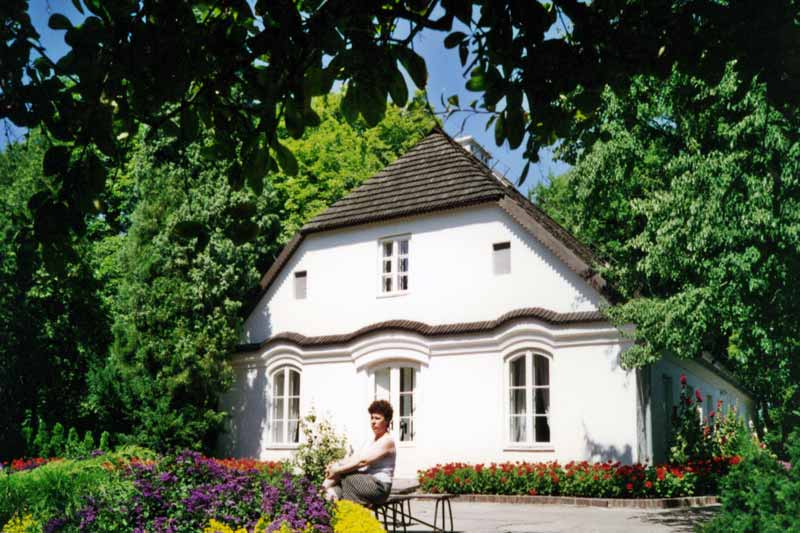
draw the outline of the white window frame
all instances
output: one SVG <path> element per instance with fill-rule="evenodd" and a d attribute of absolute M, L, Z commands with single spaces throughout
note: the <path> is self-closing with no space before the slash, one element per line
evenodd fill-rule
<path fill-rule="evenodd" d="M 300 444 L 299 432 L 300 434 L 299 425 L 301 418 L 300 406 L 302 395 L 303 382 L 301 369 L 293 365 L 282 365 L 271 373 L 269 384 L 270 388 L 269 393 L 270 402 L 269 406 L 270 412 L 270 420 L 268 432 L 268 441 L 271 448 L 295 448 Z M 291 385 L 290 376 L 291 371 L 297 373 L 299 378 L 299 390 L 297 395 L 291 394 L 290 387 Z M 296 421 L 298 425 L 297 441 L 289 441 L 289 422 Z M 290 403 L 292 399 L 297 399 L 298 403 L 298 415 L 297 419 L 289 418 L 290 410 Z M 283 421 L 283 428 L 280 440 L 276 440 L 273 435 L 274 424 L 278 421 Z M 276 419 L 274 415 L 274 407 L 278 399 L 283 399 L 282 418 Z M 275 395 L 275 387 L 277 379 L 282 379 L 284 387 L 284 394 L 279 397 Z"/>
<path fill-rule="evenodd" d="M 378 270 L 377 285 L 377 293 L 378 297 L 390 297 L 404 295 L 409 293 L 411 289 L 399 289 L 401 275 L 405 276 L 407 280 L 407 286 L 411 287 L 410 259 L 411 239 L 411 234 L 400 235 L 387 237 L 378 240 L 377 255 L 377 264 Z M 392 255 L 387 258 L 384 255 L 384 245 L 391 242 L 392 248 Z M 403 241 L 407 242 L 407 254 L 399 254 L 399 243 Z M 384 279 L 391 279 L 392 291 L 384 291 Z M 407 259 L 407 268 L 404 272 L 400 273 L 400 260 L 403 258 Z M 391 272 L 387 274 L 384 271 L 384 261 L 390 261 Z"/>
<path fill-rule="evenodd" d="M 421 373 L 419 364 L 406 361 L 396 361 L 383 364 L 371 368 L 369 372 L 369 384 L 368 399 L 369 403 L 377 399 L 376 392 L 376 373 L 389 369 L 389 379 L 390 396 L 388 400 L 391 404 L 394 412 L 393 419 L 390 429 L 398 428 L 395 432 L 395 444 L 400 447 L 414 447 L 419 439 L 421 394 Z M 413 369 L 414 383 L 411 420 L 412 418 L 414 431 L 411 440 L 400 440 L 401 436 L 399 431 L 401 417 L 400 404 L 400 368 L 409 368 Z"/>
<path fill-rule="evenodd" d="M 553 403 L 553 357 L 542 351 L 528 349 L 513 354 L 505 359 L 503 366 L 503 404 L 504 408 L 503 431 L 506 450 L 520 450 L 555 451 L 554 427 L 552 422 L 554 418 Z M 526 404 L 525 419 L 528 429 L 525 442 L 512 441 L 510 422 L 512 416 L 510 402 L 512 388 L 510 371 L 512 362 L 522 357 L 526 360 L 525 378 Z M 547 417 L 550 434 L 550 440 L 546 442 L 535 442 L 535 419 L 534 406 L 536 389 L 547 389 L 549 393 L 549 409 L 547 413 Z M 548 360 L 548 386 L 537 386 L 534 381 L 535 377 L 533 363 L 536 355 L 543 357 Z"/>

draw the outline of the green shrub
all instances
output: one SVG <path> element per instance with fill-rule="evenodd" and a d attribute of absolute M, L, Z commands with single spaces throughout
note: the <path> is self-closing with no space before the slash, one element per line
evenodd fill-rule
<path fill-rule="evenodd" d="M 110 433 L 107 431 L 103 431 L 100 436 L 99 449 L 103 451 L 110 451 Z"/>
<path fill-rule="evenodd" d="M 790 436 L 787 442 L 787 447 L 790 463 L 782 463 L 768 453 L 754 450 L 722 480 L 721 489 L 722 510 L 717 516 L 700 529 L 703 533 L 778 533 L 800 531 L 800 429 L 796 429 Z"/>
<path fill-rule="evenodd" d="M 86 431 L 84 438 L 81 444 L 83 450 L 85 454 L 89 454 L 95 450 L 95 444 L 93 435 L 91 431 Z"/>
<path fill-rule="evenodd" d="M 301 424 L 304 440 L 299 446 L 292 460 L 292 465 L 298 468 L 308 478 L 314 483 L 321 484 L 325 478 L 325 470 L 328 464 L 346 457 L 347 451 L 347 438 L 336 433 L 329 421 L 318 417 L 313 410 L 303 420 Z"/>
<path fill-rule="evenodd" d="M 48 457 L 52 454 L 49 453 L 50 439 L 45 422 L 39 418 L 38 422 L 36 434 L 32 444 L 33 448 L 28 450 L 28 453 L 33 456 Z"/>
<path fill-rule="evenodd" d="M 52 462 L 30 471 L 11 474 L 0 472 L 0 524 L 5 524 L 15 516 L 31 514 L 42 522 L 54 517 L 62 516 L 76 512 L 84 506 L 86 497 L 103 495 L 111 491 L 132 490 L 131 482 L 122 480 L 117 473 L 104 467 L 105 463 L 115 458 L 114 454 L 81 461 L 65 460 Z"/>

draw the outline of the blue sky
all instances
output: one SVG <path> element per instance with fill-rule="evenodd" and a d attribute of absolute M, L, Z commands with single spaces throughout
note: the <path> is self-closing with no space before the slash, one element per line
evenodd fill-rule
<path fill-rule="evenodd" d="M 415 49 L 426 61 L 428 68 L 428 83 L 426 89 L 429 101 L 436 112 L 442 110 L 441 101 L 453 94 L 458 94 L 462 107 L 478 97 L 478 93 L 467 92 L 457 51 L 444 49 L 443 42 L 446 33 L 441 32 L 423 31 L 414 40 Z M 454 136 L 471 135 L 498 160 L 497 170 L 506 173 L 508 178 L 515 182 L 522 172 L 525 162 L 522 156 L 524 145 L 515 150 L 510 150 L 507 143 L 499 147 L 495 145 L 492 127 L 485 131 L 486 115 L 470 116 L 462 126 L 466 114 L 459 113 L 450 117 L 444 125 L 447 132 Z M 41 36 L 41 41 L 51 58 L 56 59 L 62 56 L 67 50 L 63 40 L 64 31 L 53 31 L 48 28 L 47 22 L 51 14 L 58 12 L 63 14 L 78 24 L 82 17 L 68 0 L 32 0 L 30 10 L 31 19 Z M 553 161 L 551 151 L 543 150 L 540 154 L 540 162 L 531 166 L 525 184 L 520 188 L 524 193 L 529 187 L 546 179 L 549 174 L 561 174 L 569 168 L 564 162 Z M 19 135 L 20 131 L 12 131 L 12 136 Z"/>

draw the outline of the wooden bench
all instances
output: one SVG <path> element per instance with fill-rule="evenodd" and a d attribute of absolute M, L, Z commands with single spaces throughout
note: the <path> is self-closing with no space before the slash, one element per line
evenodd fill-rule
<path fill-rule="evenodd" d="M 392 493 L 388 499 L 381 504 L 372 507 L 377 519 L 382 521 L 386 530 L 397 533 L 401 527 L 403 532 L 407 533 L 407 526 L 417 523 L 431 528 L 434 533 L 454 533 L 454 523 L 451 503 L 451 499 L 458 496 L 451 494 L 432 494 L 412 492 L 410 493 Z M 414 516 L 411 510 L 411 500 L 433 500 L 435 504 L 434 520 L 432 524 Z"/>

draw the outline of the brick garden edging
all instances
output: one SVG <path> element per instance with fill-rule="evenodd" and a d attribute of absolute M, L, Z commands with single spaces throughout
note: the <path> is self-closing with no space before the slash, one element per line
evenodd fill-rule
<path fill-rule="evenodd" d="M 593 498 L 557 496 L 503 495 L 490 495 L 466 494 L 457 496 L 457 501 L 465 502 L 488 503 L 542 504 L 554 504 L 599 507 L 620 508 L 659 509 L 696 507 L 714 505 L 719 503 L 718 496 L 704 496 L 665 498 L 643 498 L 639 499 Z"/>

